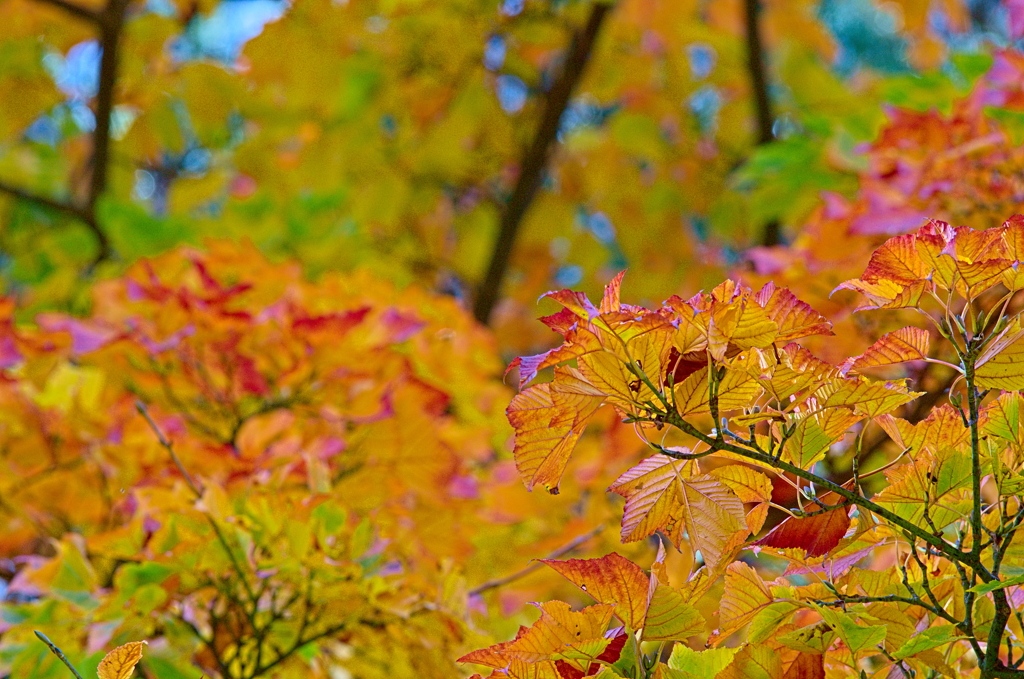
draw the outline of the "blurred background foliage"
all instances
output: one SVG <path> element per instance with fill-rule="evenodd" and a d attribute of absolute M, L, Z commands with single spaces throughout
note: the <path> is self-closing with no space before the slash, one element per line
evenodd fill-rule
<path fill-rule="evenodd" d="M 753 285 L 772 278 L 834 320 L 838 335 L 812 347 L 829 361 L 858 353 L 896 318 L 852 319 L 852 298 L 829 291 L 860 272 L 877 243 L 933 217 L 981 227 L 999 224 L 1024 202 L 1024 3 L 1014 0 L 626 0 L 609 5 L 567 0 L 0 0 L 0 364 L 3 407 L 0 483 L 0 673 L 58 677 L 63 671 L 29 633 L 44 626 L 77 663 L 97 663 L 107 642 L 150 637 L 152 677 L 194 676 L 194 665 L 223 676 L 259 676 L 217 654 L 238 653 L 264 618 L 231 627 L 225 610 L 258 606 L 241 581 L 267 572 L 267 587 L 291 597 L 311 571 L 328 584 L 306 600 L 324 603 L 359 578 L 344 600 L 363 616 L 344 635 L 301 646 L 273 672 L 325 676 L 451 676 L 454 656 L 515 634 L 525 601 L 577 597 L 554 575 L 539 572 L 505 581 L 536 557 L 618 551 L 642 562 L 650 544 L 622 546 L 610 525 L 620 512 L 604 492 L 616 470 L 644 455 L 630 428 L 608 414 L 586 435 L 559 498 L 525 494 L 510 459 L 501 368 L 513 356 L 549 348 L 555 336 L 533 318 L 556 308 L 537 296 L 563 286 L 597 293 L 620 270 L 629 268 L 624 299 L 653 307 L 675 292 L 687 297 L 731 274 Z M 196 501 L 134 404 L 143 397 L 203 486 L 225 494 Z M 232 536 L 267 557 L 240 574 L 206 527 L 208 517 L 232 522 Z M 298 539 L 273 519 L 285 514 L 348 545 L 316 545 L 297 572 L 289 558 Z M 684 580 L 693 560 L 673 553 L 669 564 Z M 280 620 L 265 628 L 269 639 L 291 643 Z M 154 534 L 175 547 L 165 555 L 147 547 Z M 181 532 L 172 533 L 156 516 L 180 516 Z M 190 578 L 199 553 L 209 580 Z M 945 385 L 922 376 L 921 387 L 939 394 Z M 715 589 L 703 606 L 710 621 L 716 608 Z M 289 379 L 312 390 L 301 400 Z"/>
<path fill-rule="evenodd" d="M 634 268 L 633 293 L 647 303 L 670 291 L 700 288 L 742 262 L 747 247 L 791 241 L 825 190 L 852 197 L 865 162 L 858 146 L 875 138 L 889 104 L 918 110 L 945 109 L 987 69 L 993 49 L 1013 42 L 1012 9 L 995 0 L 873 2 L 866 0 L 619 2 L 599 27 L 582 76 L 557 119 L 557 131 L 544 167 L 523 168 L 574 35 L 583 31 L 594 5 L 576 1 L 359 2 L 247 0 L 82 1 L 85 18 L 47 0 L 4 0 L 0 81 L 5 103 L 0 130 L 0 183 L 69 206 L 94 205 L 88 217 L 109 238 L 110 249 L 87 276 L 107 277 L 145 256 L 211 236 L 250 240 L 271 257 L 297 256 L 310 276 L 362 266 L 401 285 L 414 281 L 472 303 L 494 254 L 497 229 L 522 170 L 539 173 L 540 190 L 524 215 L 510 259 L 492 321 L 506 352 L 523 351 L 547 340 L 526 329 L 538 294 L 556 287 L 581 286 L 592 291 L 621 268 Z M 82 273 L 98 255 L 96 240 L 77 214 L 9 195 L 2 199 L 3 284 L 28 302 L 23 308 L 85 309 Z M 97 92 L 112 89 L 105 190 L 92 196 Z M 102 17 L 104 11 L 124 16 L 116 35 L 117 69 L 110 83 L 101 84 Z M 768 111 L 758 111 L 750 66 L 750 11 L 757 15 Z M 771 137 L 759 139 L 758 126 L 767 123 Z"/>

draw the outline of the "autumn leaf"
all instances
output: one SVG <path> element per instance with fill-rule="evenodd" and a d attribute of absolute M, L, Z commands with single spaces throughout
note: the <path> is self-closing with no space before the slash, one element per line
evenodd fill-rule
<path fill-rule="evenodd" d="M 807 303 L 800 300 L 787 288 L 777 288 L 773 282 L 768 282 L 757 294 L 755 298 L 758 304 L 764 308 L 768 318 L 775 322 L 778 328 L 778 333 L 774 340 L 775 343 L 787 342 L 812 335 L 834 335 L 831 322 L 823 316 L 812 309 Z"/>
<path fill-rule="evenodd" d="M 859 356 L 847 359 L 841 366 L 844 375 L 851 370 L 857 371 L 867 368 L 904 362 L 914 360 L 922 360 L 927 357 L 930 339 L 928 331 L 913 326 L 909 326 L 884 335 Z"/>
<path fill-rule="evenodd" d="M 742 562 L 734 562 L 728 566 L 725 572 L 725 585 L 719 608 L 719 627 L 711 636 L 708 643 L 715 644 L 726 639 L 745 625 L 761 610 L 773 602 L 774 598 L 768 587 L 754 569 Z"/>
<path fill-rule="evenodd" d="M 624 497 L 626 502 L 623 512 L 621 537 L 624 542 L 637 541 L 661 529 L 678 548 L 681 539 L 682 523 L 679 501 L 681 479 L 692 475 L 693 463 L 659 454 L 646 459 L 617 478 L 608 490 Z"/>
<path fill-rule="evenodd" d="M 824 506 L 836 504 L 840 498 L 833 493 L 824 493 L 818 502 L 812 502 L 805 505 L 803 511 L 808 512 L 822 512 L 813 516 L 805 517 L 789 516 L 765 536 L 751 544 L 755 546 L 763 546 L 781 549 L 795 548 L 804 550 L 808 557 L 819 557 L 827 554 L 835 548 L 845 535 L 850 523 L 849 506 L 826 510 Z"/>
<path fill-rule="evenodd" d="M 592 385 L 572 368 L 559 368 L 553 382 L 533 386 L 514 397 L 507 410 L 509 421 L 516 430 L 514 454 L 517 468 L 528 490 L 539 483 L 555 495 L 558 491 L 558 484 L 570 456 L 589 419 L 605 399 L 605 394 Z"/>
<path fill-rule="evenodd" d="M 563 660 L 577 667 L 589 667 L 607 648 L 613 640 L 604 635 L 614 610 L 613 604 L 599 604 L 574 612 L 565 602 L 554 601 L 536 605 L 541 611 L 541 618 L 528 628 L 521 628 L 515 640 L 501 643 L 463 656 L 458 661 L 483 664 L 503 670 L 515 662 L 532 663 Z"/>
<path fill-rule="evenodd" d="M 100 662 L 97 671 L 99 679 L 128 679 L 132 674 L 135 667 L 142 658 L 142 647 L 147 644 L 146 640 L 137 642 L 130 642 L 120 646 L 107 653 Z"/>
<path fill-rule="evenodd" d="M 1016 391 L 1024 389 L 1024 340 L 1024 328 L 1019 317 L 1012 322 L 995 338 L 988 344 L 976 361 L 974 371 L 976 383 L 979 387 L 987 389 L 1000 389 L 1008 391 Z"/>
<path fill-rule="evenodd" d="M 540 560 L 568 579 L 599 603 L 616 604 L 615 614 L 633 631 L 643 628 L 647 610 L 647 592 L 649 584 L 648 576 L 636 565 L 614 552 L 598 559 L 574 559 L 563 561 L 548 559 Z"/>

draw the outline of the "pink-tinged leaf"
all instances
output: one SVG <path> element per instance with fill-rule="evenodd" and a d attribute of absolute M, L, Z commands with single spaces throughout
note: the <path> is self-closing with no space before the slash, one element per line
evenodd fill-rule
<path fill-rule="evenodd" d="M 554 314 L 546 316 L 540 318 L 540 321 L 553 330 L 564 336 L 579 322 L 580 318 L 574 312 L 567 308 L 563 308 Z"/>
<path fill-rule="evenodd" d="M 603 557 L 594 559 L 572 559 L 565 561 L 546 559 L 539 560 L 558 572 L 589 595 L 599 603 L 616 604 L 615 615 L 634 631 L 641 629 L 644 625 L 647 603 L 646 599 L 649 582 L 648 577 L 640 567 L 614 552 Z"/>
<path fill-rule="evenodd" d="M 390 342 L 400 343 L 412 337 L 426 326 L 426 322 L 411 314 L 404 313 L 394 308 L 389 308 L 381 314 L 380 318 L 381 322 L 388 330 Z"/>
<path fill-rule="evenodd" d="M 599 311 L 590 301 L 584 293 L 566 289 L 548 292 L 540 297 L 542 298 L 550 298 L 558 302 L 581 319 L 588 321 L 599 315 Z"/>
<path fill-rule="evenodd" d="M 53 332 L 68 332 L 72 339 L 72 354 L 79 355 L 98 350 L 124 335 L 116 329 L 106 326 L 95 320 L 82 320 L 51 314 L 41 314 L 36 317 L 36 323 L 43 329 Z"/>
<path fill-rule="evenodd" d="M 601 344 L 598 338 L 589 328 L 584 327 L 568 331 L 565 342 L 560 346 L 538 355 L 517 358 L 512 361 L 506 370 L 506 375 L 514 368 L 519 368 L 519 386 L 521 390 L 535 378 L 540 370 L 571 360 L 580 358 L 593 352 L 601 350 Z"/>
<path fill-rule="evenodd" d="M 682 534 L 681 495 L 681 480 L 691 475 L 695 467 L 692 462 L 674 459 L 661 454 L 646 459 L 620 476 L 607 490 L 623 496 L 626 500 L 623 512 L 621 539 L 625 542 L 637 541 L 660 530 L 679 548 Z"/>
<path fill-rule="evenodd" d="M 0 369 L 8 369 L 13 367 L 20 363 L 24 358 L 17 346 L 14 336 L 10 334 L 5 334 L 0 337 Z"/>
<path fill-rule="evenodd" d="M 804 550 L 808 557 L 817 557 L 825 555 L 835 548 L 845 535 L 850 524 L 849 507 L 840 507 L 814 516 L 800 518 L 788 517 L 766 535 L 752 544 L 780 549 L 795 548 Z M 834 493 L 828 493 L 822 497 L 822 502 L 828 505 L 835 504 L 839 498 Z M 823 509 L 823 505 L 811 503 L 805 506 L 805 511 L 811 512 Z"/>
<path fill-rule="evenodd" d="M 838 578 L 877 549 L 877 545 L 870 545 L 859 550 L 840 556 L 826 558 L 820 564 L 805 566 L 791 564 L 783 575 L 798 575 L 814 573 L 821 574 L 830 581 Z"/>
<path fill-rule="evenodd" d="M 606 285 L 600 306 L 600 313 L 606 313 L 614 311 L 618 311 L 621 305 L 620 296 L 621 283 L 626 272 L 624 269 L 620 272 Z"/>
<path fill-rule="evenodd" d="M 778 325 L 778 335 L 774 342 L 786 342 L 812 335 L 834 335 L 831 322 L 823 316 L 815 311 L 806 303 L 800 300 L 787 288 L 776 288 L 773 282 L 768 282 L 757 294 L 755 298 L 758 304 L 764 308 L 768 317 Z"/>
<path fill-rule="evenodd" d="M 506 412 L 509 421 L 515 430 L 514 456 L 517 468 L 527 488 L 531 491 L 535 484 L 540 484 L 553 494 L 557 494 L 559 481 L 574 447 L 590 418 L 604 400 L 604 394 L 588 387 L 587 383 L 577 377 L 572 369 L 558 369 L 554 382 L 537 385 L 526 390 L 514 397 Z"/>
<path fill-rule="evenodd" d="M 847 359 L 842 365 L 841 369 L 844 375 L 851 370 L 858 371 L 865 368 L 895 364 L 915 360 L 922 360 L 927 357 L 930 343 L 930 337 L 927 331 L 919 327 L 909 326 L 884 335 L 859 356 Z"/>

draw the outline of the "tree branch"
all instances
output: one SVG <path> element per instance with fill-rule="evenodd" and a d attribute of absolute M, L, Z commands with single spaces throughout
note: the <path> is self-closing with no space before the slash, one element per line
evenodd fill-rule
<path fill-rule="evenodd" d="M 760 29 L 760 17 L 762 8 L 760 0 L 744 0 L 745 29 L 747 48 L 748 70 L 750 77 L 757 124 L 757 145 L 768 144 L 774 140 L 773 128 L 774 116 L 768 86 L 767 68 L 765 63 L 763 42 Z M 776 220 L 771 220 L 764 228 L 761 244 L 765 246 L 773 246 L 781 243 L 780 223 Z"/>
<path fill-rule="evenodd" d="M 96 206 L 107 187 L 110 146 L 110 125 L 114 103 L 114 91 L 117 79 L 118 52 L 126 14 L 131 0 L 109 0 L 102 10 L 98 12 L 78 5 L 68 0 L 38 0 L 44 3 L 57 7 L 98 27 L 102 53 L 95 109 L 95 127 L 92 137 L 93 145 L 89 188 L 83 203 L 57 201 L 0 182 L 0 191 L 73 216 L 86 225 L 93 235 L 97 244 L 97 252 L 89 266 L 90 269 L 111 256 L 112 252 L 109 239 L 99 223 L 96 213 Z"/>
<path fill-rule="evenodd" d="M 546 105 L 537 131 L 520 164 L 520 172 L 510 197 L 505 205 L 500 218 L 498 237 L 494 246 L 486 277 L 477 292 L 474 308 L 474 317 L 486 325 L 500 296 L 502 284 L 520 225 L 540 186 L 551 148 L 554 144 L 562 115 L 585 69 L 601 26 L 612 5 L 597 1 L 592 7 L 586 25 L 574 38 L 566 55 L 561 73 L 548 93 Z"/>
<path fill-rule="evenodd" d="M 98 25 L 101 20 L 99 13 L 66 0 L 38 0 L 41 2 L 52 5 L 81 19 Z"/>
<path fill-rule="evenodd" d="M 80 220 L 84 220 L 86 216 L 81 208 L 69 202 L 60 201 L 55 199 L 33 193 L 2 181 L 0 181 L 0 192 L 9 194 L 17 198 L 43 206 L 56 211 L 63 212 Z"/>
<path fill-rule="evenodd" d="M 478 595 L 485 591 L 506 585 L 538 569 L 542 565 L 538 560 L 530 565 L 510 575 L 488 581 L 468 591 L 469 596 Z M 549 554 L 545 559 L 554 559 L 572 551 L 587 541 L 601 533 L 604 529 L 603 524 L 581 535 Z"/>
<path fill-rule="evenodd" d="M 114 90 L 117 77 L 118 54 L 123 26 L 127 8 L 131 0 L 109 0 L 101 13 L 100 31 L 102 54 L 96 103 L 96 126 L 94 131 L 91 181 L 86 205 L 90 212 L 94 212 L 96 202 L 106 190 L 108 173 L 110 137 L 110 125 L 113 109 Z"/>
<path fill-rule="evenodd" d="M 760 16 L 762 9 L 760 0 L 744 0 L 745 8 L 745 27 L 747 47 L 748 67 L 756 112 L 758 136 L 757 145 L 770 143 L 774 138 L 772 127 L 774 118 L 768 88 L 768 83 L 763 44 L 760 29 Z"/>

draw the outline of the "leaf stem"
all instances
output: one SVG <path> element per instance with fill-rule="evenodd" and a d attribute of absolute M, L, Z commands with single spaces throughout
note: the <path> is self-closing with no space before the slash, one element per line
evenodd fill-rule
<path fill-rule="evenodd" d="M 73 674 L 78 679 L 83 679 L 79 673 L 67 658 L 60 648 L 57 647 L 46 635 L 41 632 L 36 630 L 34 634 L 49 647 L 50 651 L 58 657 L 61 661 Z"/>

